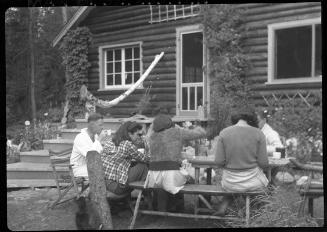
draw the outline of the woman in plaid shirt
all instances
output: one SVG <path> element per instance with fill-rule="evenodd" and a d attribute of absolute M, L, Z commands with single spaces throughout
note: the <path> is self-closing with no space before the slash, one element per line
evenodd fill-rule
<path fill-rule="evenodd" d="M 124 194 L 132 191 L 132 189 L 128 187 L 128 183 L 135 181 L 144 181 L 146 178 L 148 170 L 147 164 L 149 160 L 149 156 L 148 152 L 140 152 L 136 144 L 138 144 L 142 135 L 142 127 L 140 124 L 133 122 L 126 122 L 120 127 L 112 138 L 107 138 L 102 142 L 103 150 L 101 156 L 105 173 L 105 177 L 107 190 L 118 195 Z"/>

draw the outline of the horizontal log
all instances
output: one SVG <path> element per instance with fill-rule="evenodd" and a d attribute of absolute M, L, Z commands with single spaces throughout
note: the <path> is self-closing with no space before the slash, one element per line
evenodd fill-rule
<path fill-rule="evenodd" d="M 245 33 L 245 37 L 248 38 L 258 38 L 267 37 L 268 33 L 267 28 L 263 29 L 257 30 L 249 30 L 249 31 Z"/>
<path fill-rule="evenodd" d="M 297 14 L 277 17 L 266 19 L 268 20 L 262 20 L 256 21 L 246 24 L 249 28 L 249 30 L 254 30 L 263 29 L 265 28 L 270 24 L 283 22 L 290 21 L 302 20 L 314 18 L 321 17 L 321 12 L 320 12 L 316 10 L 316 12 L 304 14 L 302 15 Z"/>
<path fill-rule="evenodd" d="M 308 2 L 310 3 L 298 2 L 296 3 L 278 3 L 266 5 L 262 5 L 255 8 L 249 8 L 246 12 L 247 17 L 254 15 L 257 16 L 257 15 L 266 14 L 268 13 L 282 11 L 299 9 L 304 8 L 309 8 L 317 6 L 321 5 L 319 4 L 321 3 Z"/>
<path fill-rule="evenodd" d="M 161 62 L 171 61 L 176 59 L 176 54 L 174 53 L 167 53 L 169 54 L 164 54 L 160 61 L 159 60 L 159 64 Z M 151 63 L 153 60 L 155 56 L 154 55 L 152 56 L 144 56 L 142 60 L 144 64 L 145 63 Z"/>
<path fill-rule="evenodd" d="M 157 25 L 159 24 L 152 24 L 142 25 L 137 27 L 133 27 L 126 29 L 119 30 L 119 31 L 118 35 L 116 32 L 114 33 L 110 31 L 99 33 L 94 33 L 93 36 L 94 41 L 101 42 L 101 38 L 107 38 L 111 41 L 119 40 L 122 38 L 127 38 L 132 34 L 138 34 L 137 38 L 138 37 L 145 36 L 151 36 L 160 34 L 164 35 L 165 34 L 173 34 L 176 38 L 176 34 L 175 27 L 179 26 L 190 25 L 194 24 L 195 23 L 199 23 L 199 20 L 194 20 L 194 18 L 190 18 L 189 20 L 182 20 L 170 21 L 159 26 Z M 144 41 L 151 41 L 151 37 L 148 39 L 144 38 Z"/>
<path fill-rule="evenodd" d="M 111 10 L 110 7 L 103 7 L 106 8 L 102 12 L 98 12 L 98 13 L 93 15 L 85 22 L 87 26 L 88 25 L 100 24 L 104 23 L 113 22 L 118 19 L 127 21 L 130 20 L 135 20 L 133 19 L 137 17 L 140 18 L 144 18 L 145 17 L 149 19 L 150 17 L 150 11 L 149 6 L 133 6 L 131 7 L 125 7 L 118 10 Z"/>
<path fill-rule="evenodd" d="M 268 12 L 260 14 L 256 13 L 251 13 L 254 15 L 247 15 L 245 19 L 246 22 L 257 21 L 261 21 L 265 19 L 269 19 L 279 17 L 283 17 L 295 15 L 299 15 L 309 13 L 318 12 L 316 11 L 321 11 L 321 6 L 313 6 L 301 8 L 296 7 L 299 6 L 301 6 L 300 4 L 298 5 L 298 3 L 292 3 L 293 7 L 289 7 L 284 9 L 280 9 L 280 11 L 275 11 L 277 10 L 272 9 Z"/>
<path fill-rule="evenodd" d="M 250 53 L 266 52 L 267 52 L 267 45 L 258 45 L 254 46 L 245 46 L 244 49 L 245 52 Z"/>
<path fill-rule="evenodd" d="M 151 86 L 155 88 L 164 87 L 176 87 L 176 80 L 167 80 L 153 81 L 149 81 L 147 80 L 143 82 L 143 86 L 145 87 L 149 87 L 147 86 L 153 85 Z"/>
<path fill-rule="evenodd" d="M 154 74 L 149 74 L 149 75 L 146 80 L 150 80 L 154 81 L 159 80 L 176 80 L 176 75 L 175 73 L 171 73 L 169 74 L 162 74 L 158 75 Z"/>
<path fill-rule="evenodd" d="M 176 60 L 168 60 L 166 61 L 160 60 L 156 66 L 157 67 L 167 67 L 176 66 Z M 145 68 L 149 66 L 151 66 L 149 65 L 153 62 L 143 62 L 143 67 Z"/>
<path fill-rule="evenodd" d="M 163 42 L 160 47 L 158 47 L 150 49 L 143 49 L 143 56 L 149 56 L 159 54 L 162 52 L 165 52 L 165 56 L 167 54 L 173 54 L 171 53 L 175 54 L 176 52 L 176 48 L 174 45 L 173 47 L 165 46 L 165 43 Z"/>
<path fill-rule="evenodd" d="M 263 53 L 259 54 L 248 54 L 249 58 L 249 60 L 253 62 L 258 61 L 267 61 L 268 58 L 268 54 L 266 53 Z"/>
<path fill-rule="evenodd" d="M 267 37 L 264 37 L 260 38 L 250 38 L 245 40 L 244 45 L 245 46 L 249 46 L 262 45 L 266 45 L 266 47 L 268 43 L 268 39 Z"/>
<path fill-rule="evenodd" d="M 164 38 L 161 40 L 151 41 L 147 41 L 143 43 L 142 48 L 146 50 L 149 49 L 162 46 L 163 42 L 161 41 L 165 41 L 164 42 L 165 47 L 174 47 L 176 46 L 176 34 L 175 33 L 175 37 L 172 37 L 173 38 L 167 40 L 168 39 Z M 174 38 L 175 38 L 175 39 L 173 39 Z"/>
<path fill-rule="evenodd" d="M 314 83 L 288 83 L 269 85 L 269 84 L 267 85 L 263 83 L 264 84 L 253 84 L 251 87 L 251 89 L 257 91 L 274 90 L 278 90 L 278 89 L 282 90 L 286 90 L 288 91 L 293 89 L 297 90 L 304 89 L 321 89 L 321 83 L 316 83 L 312 82 Z"/>

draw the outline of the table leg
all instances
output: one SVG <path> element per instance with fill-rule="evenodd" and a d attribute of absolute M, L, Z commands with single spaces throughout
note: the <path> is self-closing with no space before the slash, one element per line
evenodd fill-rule
<path fill-rule="evenodd" d="M 313 217 L 313 198 L 310 198 L 309 196 L 308 201 L 308 211 L 311 217 Z"/>
<path fill-rule="evenodd" d="M 267 178 L 270 183 L 271 181 L 271 167 L 268 167 L 267 172 Z"/>
<path fill-rule="evenodd" d="M 200 174 L 200 168 L 196 167 L 195 168 L 195 184 L 199 184 Z"/>
<path fill-rule="evenodd" d="M 211 185 L 212 173 L 212 168 L 208 168 L 206 169 L 207 177 L 207 182 L 206 180 L 207 184 L 207 185 Z M 211 198 L 211 196 L 209 195 L 204 197 L 206 198 L 206 199 L 210 204 Z"/>
<path fill-rule="evenodd" d="M 212 168 L 207 168 L 206 173 L 207 171 L 207 185 L 211 185 L 212 170 Z"/>

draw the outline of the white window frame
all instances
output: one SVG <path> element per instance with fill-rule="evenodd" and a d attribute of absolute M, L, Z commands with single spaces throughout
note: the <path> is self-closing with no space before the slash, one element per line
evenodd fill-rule
<path fill-rule="evenodd" d="M 268 81 L 264 84 L 280 84 L 299 83 L 303 83 L 322 82 L 322 76 L 316 77 L 311 77 L 313 76 L 308 77 L 296 78 L 278 79 L 274 79 L 275 73 L 274 74 L 275 68 L 275 31 L 279 29 L 299 27 L 309 25 L 313 26 L 317 24 L 321 24 L 321 17 L 315 18 L 302 20 L 292 21 L 288 22 L 276 23 L 268 25 Z M 313 29 L 312 34 L 313 37 L 311 46 L 313 47 L 315 44 L 315 33 Z M 314 63 L 314 52 L 312 52 L 311 62 Z"/>
<path fill-rule="evenodd" d="M 140 60 L 140 77 L 141 77 L 143 73 L 142 53 L 142 43 L 143 42 L 139 41 L 137 42 L 126 43 L 118 44 L 114 44 L 102 46 L 99 46 L 98 50 L 99 54 L 99 87 L 98 91 L 114 90 L 127 89 L 131 87 L 135 82 L 131 84 L 124 84 L 125 81 L 122 81 L 122 85 L 106 86 L 106 64 L 105 66 L 106 58 L 106 53 L 105 51 L 109 49 L 125 49 L 126 47 L 133 46 L 139 46 L 140 56 L 139 54 Z M 123 52 L 121 58 L 124 62 L 122 62 L 122 76 L 124 73 L 125 67 L 125 61 L 124 54 Z M 143 88 L 143 84 L 142 84 L 137 88 Z"/>

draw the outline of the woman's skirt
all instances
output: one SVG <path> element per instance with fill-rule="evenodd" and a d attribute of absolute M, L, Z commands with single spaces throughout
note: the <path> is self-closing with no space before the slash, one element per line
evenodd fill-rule
<path fill-rule="evenodd" d="M 230 170 L 224 169 L 223 171 L 221 185 L 222 183 L 222 188 L 227 191 L 234 192 L 238 192 L 255 191 L 264 189 L 268 184 L 269 182 L 262 170 L 261 168 L 257 167 L 256 168 L 239 171 L 237 170 Z"/>

